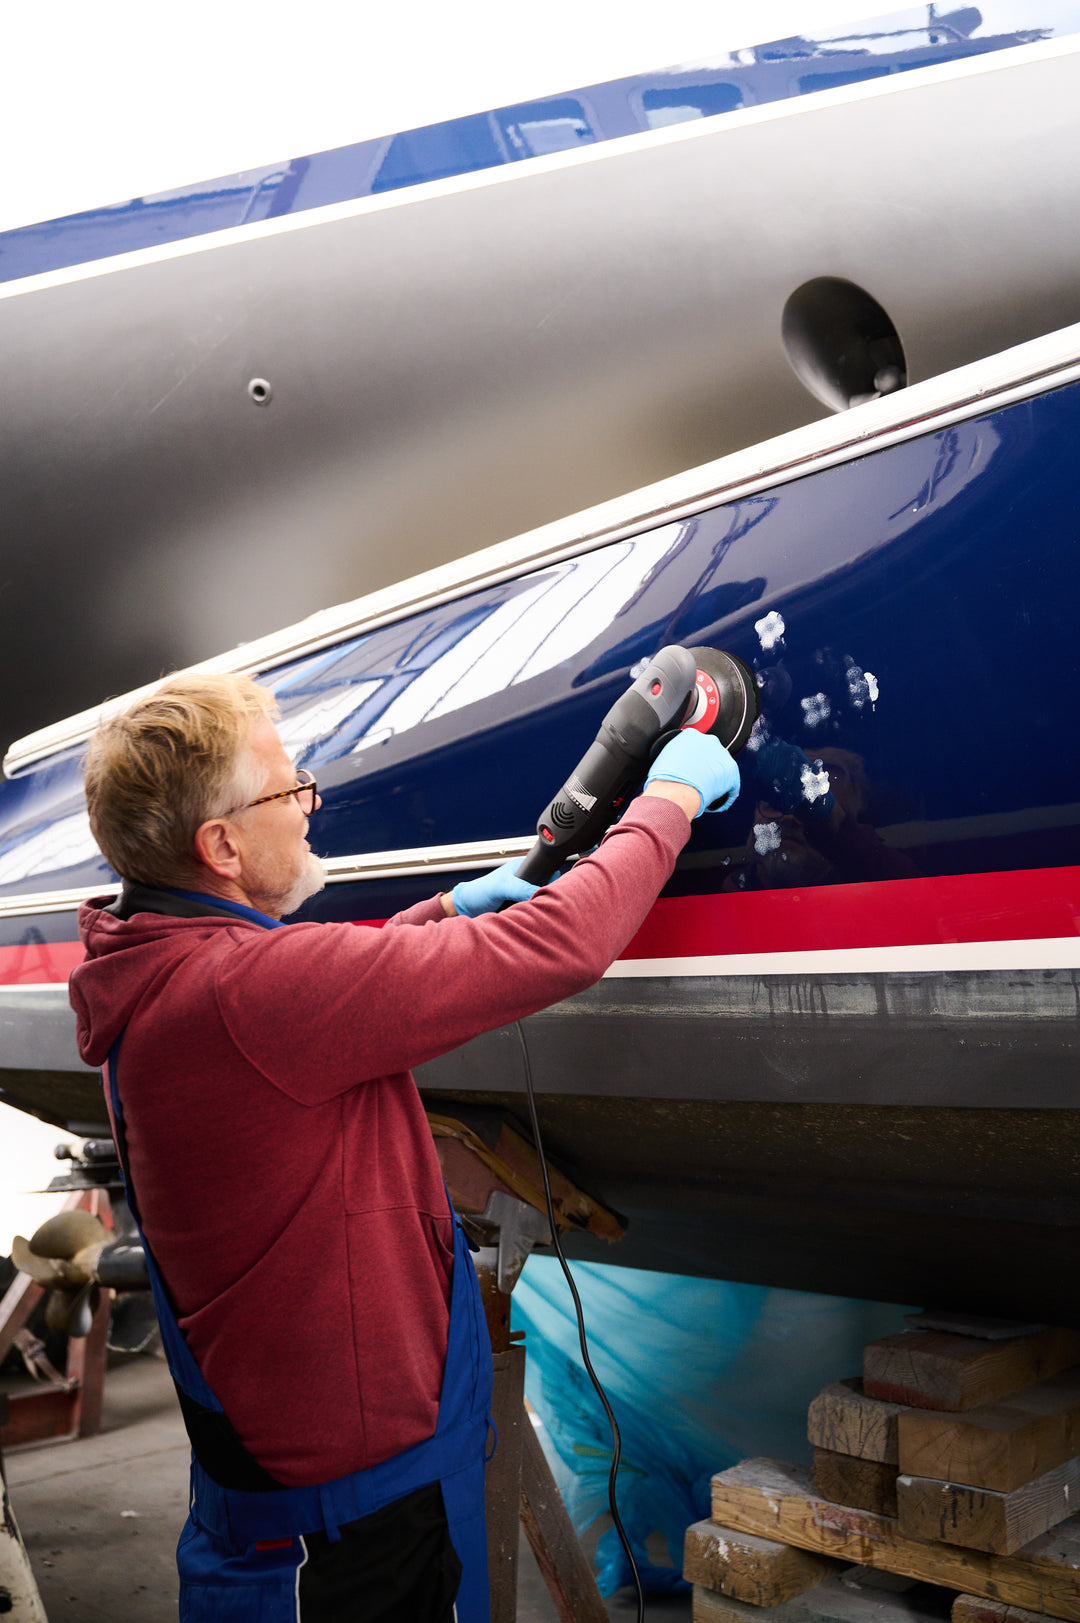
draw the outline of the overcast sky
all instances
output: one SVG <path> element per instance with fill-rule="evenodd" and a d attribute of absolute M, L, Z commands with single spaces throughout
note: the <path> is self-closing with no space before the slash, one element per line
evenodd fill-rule
<path fill-rule="evenodd" d="M 5 153 L 0 201 L 0 230 L 492 106 L 708 56 L 840 20 L 871 16 L 902 7 L 866 0 L 549 0 L 523 7 L 504 0 L 422 0 L 418 4 L 336 0 L 192 0 L 181 8 L 133 0 L 45 0 L 7 9 L 0 83 L 0 135 Z"/>

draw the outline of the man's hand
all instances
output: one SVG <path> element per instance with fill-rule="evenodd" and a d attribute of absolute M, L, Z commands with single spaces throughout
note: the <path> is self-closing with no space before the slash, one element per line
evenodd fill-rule
<path fill-rule="evenodd" d="M 684 728 L 661 750 L 647 777 L 644 793 L 669 799 L 680 805 L 692 820 L 704 810 L 719 811 L 728 809 L 736 800 L 740 786 L 739 768 L 717 737 Z"/>
<path fill-rule="evenodd" d="M 510 859 L 496 870 L 472 880 L 459 883 L 449 896 L 444 893 L 442 899 L 443 910 L 448 917 L 458 915 L 472 918 L 484 913 L 496 911 L 506 902 L 516 902 L 529 899 L 538 887 L 518 878 L 515 871 L 522 863 L 521 856 Z"/>

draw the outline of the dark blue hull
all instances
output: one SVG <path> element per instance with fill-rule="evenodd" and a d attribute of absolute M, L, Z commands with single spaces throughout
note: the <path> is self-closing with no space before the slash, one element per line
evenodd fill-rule
<path fill-rule="evenodd" d="M 633 1220 L 620 1261 L 893 1300 L 932 1299 L 1059 1320 L 1070 1311 L 1056 1297 L 1063 1259 L 1080 1261 L 1080 1111 L 1076 1107 L 1076 1026 L 1080 997 L 1080 761 L 1074 717 L 1080 678 L 1080 550 L 1076 547 L 1075 456 L 1080 417 L 1076 330 L 927 395 L 867 408 L 860 430 L 794 443 L 769 476 L 724 480 L 725 464 L 586 540 L 587 524 L 463 567 L 461 579 L 402 588 L 398 608 L 377 601 L 233 658 L 275 688 L 287 747 L 317 776 L 325 804 L 311 831 L 333 879 L 305 916 L 373 922 L 450 883 L 481 856 L 462 845 L 524 848 L 538 813 L 640 661 L 671 641 L 727 647 L 758 673 L 764 731 L 742 757 L 744 792 L 732 813 L 700 821 L 670 885 L 638 938 L 599 987 L 526 1023 L 551 1151 Z M 8 981 L 5 1095 L 56 1120 L 96 1120 L 96 1083 L 59 1057 L 70 1038 L 59 983 L 75 949 L 72 900 L 111 882 L 80 823 L 79 727 L 17 748 L 0 794 L 0 960 Z M 496 1032 L 425 1068 L 419 1081 L 437 1097 L 521 1111 L 520 1054 L 510 1032 Z M 842 837 L 827 839 L 763 748 L 771 742 L 824 771 L 848 812 Z"/>

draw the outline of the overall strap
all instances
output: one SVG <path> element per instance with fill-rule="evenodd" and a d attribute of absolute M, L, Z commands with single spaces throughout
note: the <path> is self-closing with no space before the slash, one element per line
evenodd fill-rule
<path fill-rule="evenodd" d="M 122 1032 L 110 1051 L 104 1075 L 113 1120 L 115 1139 L 125 1183 L 128 1204 L 142 1240 L 150 1283 L 166 1355 L 195 1459 L 210 1478 L 222 1487 L 256 1493 L 282 1491 L 283 1487 L 247 1450 L 198 1367 L 178 1323 L 172 1301 L 143 1232 L 130 1171 L 124 1122 L 117 1081 L 118 1061 L 122 1038 Z"/>
<path fill-rule="evenodd" d="M 470 1570 L 480 1575 L 477 1581 L 486 1593 L 486 1549 L 474 1548 L 476 1529 L 484 1526 L 484 1463 L 492 1374 L 490 1343 L 486 1343 L 486 1357 L 476 1364 L 476 1313 L 480 1302 L 476 1278 L 463 1230 L 455 1231 L 455 1264 L 445 1376 L 437 1427 L 432 1436 L 381 1462 L 318 1485 L 290 1488 L 276 1495 L 225 1491 L 195 1469 L 192 1484 L 192 1514 L 199 1525 L 240 1547 L 251 1541 L 322 1529 L 335 1540 L 340 1528 L 429 1483 L 440 1482 L 452 1538 L 464 1563 L 467 1546 Z"/>

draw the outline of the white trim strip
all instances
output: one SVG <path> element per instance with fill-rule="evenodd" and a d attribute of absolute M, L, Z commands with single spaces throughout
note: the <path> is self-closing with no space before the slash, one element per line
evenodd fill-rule
<path fill-rule="evenodd" d="M 1080 323 L 877 400 L 817 422 L 480 551 L 354 601 L 323 610 L 294 625 L 193 666 L 191 671 L 258 673 L 477 591 L 583 554 L 664 524 L 681 522 L 709 509 L 838 465 L 1080 380 Z M 156 681 L 13 742 L 2 768 L 10 776 L 49 756 L 84 742 L 99 721 L 124 709 L 160 685 Z"/>
<path fill-rule="evenodd" d="M 65 1008 L 69 1007 L 67 981 L 61 981 L 24 983 L 20 982 L 0 982 L 0 1013 L 5 1004 L 19 1004 L 27 994 L 36 1001 L 57 1004 Z M 98 1068 L 88 1067 L 92 1071 Z"/>
<path fill-rule="evenodd" d="M 535 843 L 535 835 L 493 841 L 485 841 L 383 852 L 364 855 L 323 859 L 328 884 L 491 868 L 513 857 L 523 857 Z"/>
<path fill-rule="evenodd" d="M 95 886 L 73 889 L 24 893 L 0 898 L 0 919 L 69 911 L 76 911 L 83 902 L 92 898 L 119 895 L 120 885 L 114 882 L 103 881 Z"/>
<path fill-rule="evenodd" d="M 1080 39 L 1071 35 L 983 54 L 960 61 L 917 69 L 834 89 L 746 108 L 711 119 L 703 119 L 601 141 L 587 147 L 536 158 L 342 202 L 74 265 L 0 284 L 0 300 L 129 269 L 248 242 L 490 186 L 520 182 L 532 176 L 617 158 L 624 153 L 718 137 L 743 127 L 814 114 L 817 110 L 918 91 L 924 87 L 1020 68 L 1028 64 L 1074 55 L 1080 50 Z"/>
<path fill-rule="evenodd" d="M 487 869 L 497 866 L 511 858 L 524 856 L 535 842 L 535 835 L 429 847 L 393 850 L 323 859 L 328 884 L 334 884 Z M 119 895 L 120 886 L 117 882 L 103 881 L 92 886 L 63 890 L 32 892 L 0 897 L 0 919 L 75 910 L 88 898 Z"/>
<path fill-rule="evenodd" d="M 1060 938 L 944 943 L 903 946 L 649 959 L 621 959 L 611 966 L 604 978 L 633 979 L 850 974 L 1039 969 L 1080 969 L 1080 936 Z"/>

